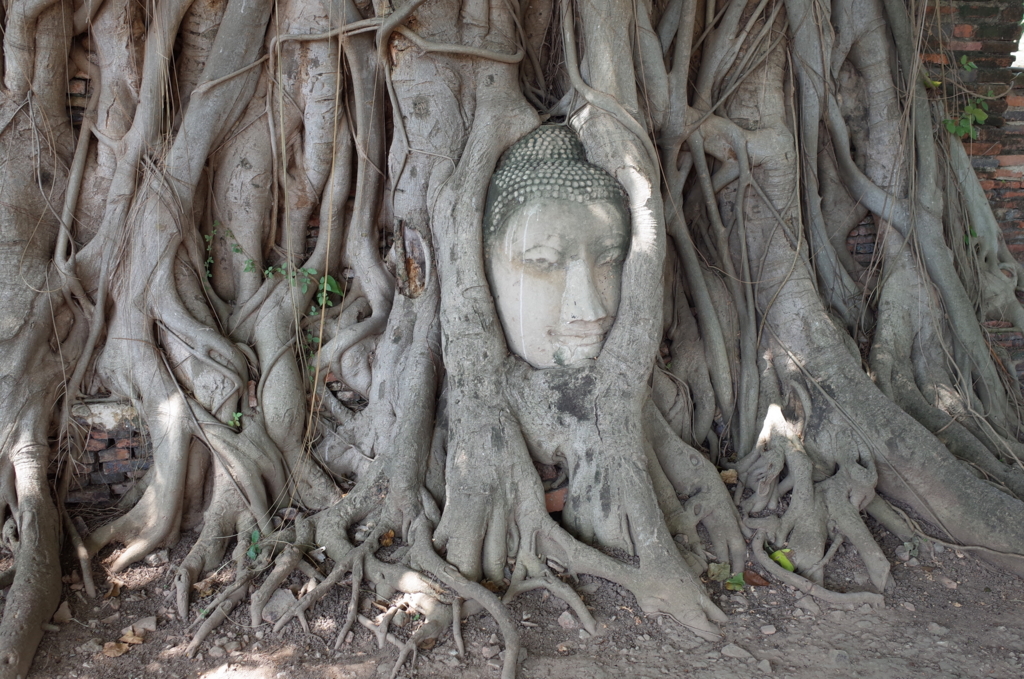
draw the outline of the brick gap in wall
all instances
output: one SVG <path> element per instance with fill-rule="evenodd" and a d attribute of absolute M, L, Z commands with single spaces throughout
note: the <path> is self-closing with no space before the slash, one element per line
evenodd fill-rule
<path fill-rule="evenodd" d="M 116 500 L 130 490 L 152 465 L 152 445 L 133 407 L 123 403 L 106 402 L 77 404 L 72 411 L 72 418 L 77 425 L 89 431 L 78 459 L 69 459 L 64 463 L 74 465 L 65 504 L 106 504 Z M 55 478 L 58 470 L 57 459 L 52 459 L 48 471 L 49 477 Z"/>

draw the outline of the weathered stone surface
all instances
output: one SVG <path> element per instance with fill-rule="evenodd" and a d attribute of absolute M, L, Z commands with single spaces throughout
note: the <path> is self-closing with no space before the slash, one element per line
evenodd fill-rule
<path fill-rule="evenodd" d="M 72 407 L 72 417 L 83 421 L 95 429 L 100 430 L 129 429 L 136 426 L 140 421 L 138 413 L 130 404 L 121 402 L 104 402 L 102 403 L 79 403 Z"/>
<path fill-rule="evenodd" d="M 290 590 L 281 588 L 276 591 L 263 609 L 262 618 L 266 623 L 274 623 L 284 615 L 284 614 L 297 600 Z"/>
<path fill-rule="evenodd" d="M 753 657 L 749 652 L 736 644 L 730 643 L 723 647 L 721 651 L 722 655 L 727 657 L 739 659 L 745 659 Z"/>

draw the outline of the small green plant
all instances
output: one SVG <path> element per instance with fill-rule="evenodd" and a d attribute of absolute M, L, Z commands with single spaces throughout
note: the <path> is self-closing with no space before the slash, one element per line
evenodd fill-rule
<path fill-rule="evenodd" d="M 959 137 L 969 135 L 971 139 L 977 139 L 979 132 L 977 126 L 987 121 L 989 107 L 986 101 L 980 98 L 976 98 L 968 101 L 961 114 L 957 119 L 946 119 L 942 122 L 948 132 Z"/>
<path fill-rule="evenodd" d="M 250 536 L 250 545 L 245 555 L 251 560 L 255 560 L 259 556 L 261 549 L 259 545 L 260 533 L 259 529 L 254 529 Z"/>
<path fill-rule="evenodd" d="M 989 104 L 982 98 L 976 97 L 968 100 L 965 106 L 958 116 L 943 120 L 943 125 L 949 133 L 961 138 L 968 136 L 972 139 L 977 139 L 979 135 L 977 125 L 983 124 L 988 119 Z M 977 70 L 978 66 L 965 55 L 961 55 L 959 62 L 961 67 L 967 72 Z M 989 90 L 987 97 L 992 97 L 992 91 Z"/>
<path fill-rule="evenodd" d="M 232 418 L 228 422 L 229 426 L 236 427 L 240 426 L 241 422 L 242 412 L 234 412 Z"/>

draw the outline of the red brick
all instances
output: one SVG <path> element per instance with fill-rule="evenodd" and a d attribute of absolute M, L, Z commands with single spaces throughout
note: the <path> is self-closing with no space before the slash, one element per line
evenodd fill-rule
<path fill-rule="evenodd" d="M 1002 149 L 1002 145 L 1000 142 L 986 143 L 979 143 L 975 141 L 964 146 L 969 155 L 978 155 L 983 156 L 998 155 Z"/>
<path fill-rule="evenodd" d="M 138 437 L 131 437 L 129 438 L 124 438 L 116 440 L 116 447 L 121 448 L 132 448 L 139 447 L 141 443 Z"/>
<path fill-rule="evenodd" d="M 950 63 L 946 55 L 942 54 L 922 54 L 922 61 L 925 63 L 929 63 L 947 65 Z"/>
<path fill-rule="evenodd" d="M 949 44 L 949 49 L 960 51 L 980 51 L 982 47 L 982 43 L 979 41 L 951 41 Z"/>
<path fill-rule="evenodd" d="M 995 172 L 995 178 L 1010 178 L 1017 179 L 1021 178 L 1024 174 L 1019 170 L 1004 169 L 1000 169 Z"/>
<path fill-rule="evenodd" d="M 108 439 L 104 439 L 90 438 L 86 445 L 86 450 L 91 451 L 99 451 L 107 448 L 108 444 Z"/>
<path fill-rule="evenodd" d="M 959 38 L 972 38 L 975 32 L 975 27 L 967 24 L 955 25 L 953 31 L 953 36 Z"/>
<path fill-rule="evenodd" d="M 1024 95 L 1009 95 L 1005 97 L 1005 101 L 1008 107 L 1024 107 Z"/>
<path fill-rule="evenodd" d="M 987 191 L 992 190 L 995 186 L 995 181 L 991 180 L 982 180 L 980 183 L 983 190 Z"/>
<path fill-rule="evenodd" d="M 564 508 L 565 501 L 567 496 L 568 487 L 563 487 L 563 488 L 547 492 L 545 495 L 546 511 L 549 513 L 560 511 Z"/>
<path fill-rule="evenodd" d="M 99 461 L 102 462 L 110 462 L 118 460 L 127 460 L 131 457 L 129 449 L 119 448 L 108 448 L 98 453 Z"/>
<path fill-rule="evenodd" d="M 112 437 L 110 437 L 107 431 L 94 429 L 90 431 L 90 438 L 97 439 L 107 440 Z"/>

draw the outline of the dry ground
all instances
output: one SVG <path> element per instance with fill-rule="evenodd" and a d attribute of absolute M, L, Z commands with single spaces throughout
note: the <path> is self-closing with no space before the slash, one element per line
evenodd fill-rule
<path fill-rule="evenodd" d="M 832 676 L 889 679 L 976 677 L 1014 678 L 1024 676 L 1024 581 L 995 571 L 965 552 L 922 548 L 917 558 L 905 563 L 895 554 L 900 542 L 881 532 L 878 536 L 893 563 L 894 584 L 884 609 L 841 610 L 803 600 L 785 586 L 752 587 L 741 593 L 728 592 L 718 583 L 709 583 L 709 592 L 730 616 L 723 643 L 701 642 L 671 621 L 644 618 L 630 594 L 605 581 L 584 577 L 575 583 L 603 629 L 599 636 L 586 639 L 563 603 L 538 591 L 512 602 L 527 652 L 520 675 L 525 678 L 591 679 L 676 676 L 748 679 L 765 676 L 807 679 Z M 45 636 L 29 679 L 188 678 L 219 679 L 366 679 L 389 676 L 398 652 L 391 645 L 379 651 L 372 633 L 358 625 L 353 639 L 336 654 L 331 651 L 348 599 L 348 588 L 338 587 L 312 610 L 308 635 L 293 621 L 279 637 L 272 634 L 269 623 L 253 630 L 246 605 L 236 609 L 192 660 L 185 656 L 189 626 L 171 613 L 173 564 L 184 555 L 188 539 L 169 554 L 170 563 L 153 566 L 138 564 L 116 577 L 122 584 L 118 596 L 90 601 L 70 582 L 63 592 L 75 619 Z M 462 679 L 499 676 L 497 626 L 483 613 L 464 622 L 466 657 L 458 658 L 450 632 L 433 649 L 420 653 L 415 669 L 406 665 L 399 677 Z M 107 657 L 91 643 L 117 642 L 124 628 L 146 616 L 157 616 L 157 630 L 119 657 Z M 846 546 L 831 571 L 829 585 L 837 589 L 858 589 L 867 579 L 851 549 Z M 212 597 L 230 578 L 229 567 L 207 580 Z M 100 591 L 109 591 L 111 581 L 98 572 Z M 298 591 L 306 582 L 298 577 L 287 583 Z M 209 598 L 193 603 L 193 617 Z M 398 637 L 417 623 L 410 619 Z"/>

